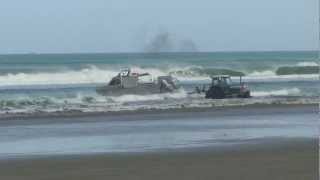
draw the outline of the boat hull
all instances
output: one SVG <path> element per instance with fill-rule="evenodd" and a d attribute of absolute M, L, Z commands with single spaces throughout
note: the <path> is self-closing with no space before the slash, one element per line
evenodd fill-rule
<path fill-rule="evenodd" d="M 159 84 L 140 84 L 137 86 L 128 88 L 124 88 L 119 86 L 111 86 L 109 85 L 97 88 L 97 93 L 98 93 L 105 96 L 112 96 L 131 95 L 148 95 L 152 94 L 169 93 L 176 91 L 178 89 L 173 89 L 161 88 L 161 85 Z"/>

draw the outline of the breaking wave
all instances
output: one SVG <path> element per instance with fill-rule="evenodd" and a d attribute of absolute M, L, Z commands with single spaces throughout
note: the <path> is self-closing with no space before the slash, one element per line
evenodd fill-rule
<path fill-rule="evenodd" d="M 23 96 L 0 100 L 0 110 L 15 108 L 41 108 L 51 107 L 54 108 L 65 108 L 69 106 L 72 107 L 72 106 L 85 107 L 92 105 L 112 105 L 125 103 L 136 102 L 156 101 L 165 100 L 170 100 L 185 98 L 187 97 L 187 93 L 182 89 L 174 93 L 169 93 L 148 95 L 142 96 L 144 95 L 124 95 L 115 97 L 111 96 L 106 96 L 108 97 L 103 96 L 93 93 L 86 94 L 82 93 L 78 93 L 69 97 L 58 97 L 50 96 L 34 97 L 25 95 Z"/>
<path fill-rule="evenodd" d="M 303 66 L 301 67 L 306 66 L 318 66 L 320 65 L 316 62 L 308 61 L 303 61 L 305 62 L 301 62 L 297 63 L 297 66 Z"/>
<path fill-rule="evenodd" d="M 205 99 L 201 96 L 196 96 L 192 97 L 179 94 L 169 97 L 172 98 L 165 101 L 157 101 L 168 97 L 167 95 L 161 96 L 149 96 L 141 98 L 141 96 L 125 96 L 116 98 L 117 102 L 113 102 L 106 99 L 102 101 L 91 96 L 82 97 L 81 103 L 75 103 L 73 104 L 69 102 L 59 103 L 55 102 L 55 100 L 51 98 L 41 98 L 36 100 L 32 100 L 4 101 L 0 101 L 0 120 L 1 118 L 1 113 L 5 117 L 24 115 L 51 115 L 61 115 L 70 113 L 70 115 L 74 115 L 87 112 L 91 113 L 108 112 L 130 111 L 149 110 L 159 110 L 172 109 L 191 108 L 214 107 L 240 106 L 262 104 L 316 104 L 320 99 L 313 97 L 287 97 L 285 96 L 277 97 L 273 94 L 282 95 L 299 92 L 299 90 L 292 89 L 294 90 L 282 90 L 266 92 L 255 92 L 255 96 L 271 96 L 267 98 L 261 97 L 255 97 L 247 99 L 225 99 L 219 100 Z M 139 103 L 139 101 L 143 101 L 143 103 Z"/>
<path fill-rule="evenodd" d="M 276 70 L 276 74 L 279 75 L 287 75 L 300 74 L 298 75 L 307 74 L 319 74 L 319 66 L 284 66 L 286 67 L 281 67 Z"/>
<path fill-rule="evenodd" d="M 239 76 L 245 76 L 245 73 L 238 71 L 227 69 L 209 68 L 195 67 L 191 67 L 193 68 L 187 68 L 183 70 L 171 71 L 170 72 L 171 75 L 182 76 L 210 76 L 219 75 L 224 74 L 222 75 Z"/>
<path fill-rule="evenodd" d="M 233 76 L 244 76 L 248 79 L 262 80 L 271 79 L 288 79 L 303 78 L 301 79 L 311 78 L 316 79 L 319 71 L 318 66 L 304 66 L 284 67 L 280 67 L 275 70 L 269 70 L 248 72 L 244 72 L 227 69 L 196 67 L 192 66 L 190 67 L 181 67 L 159 68 L 152 68 L 132 67 L 133 71 L 140 72 L 149 72 L 155 77 L 169 74 L 176 77 L 181 81 L 196 80 L 208 80 L 210 76 L 222 74 Z M 53 84 L 57 85 L 80 84 L 90 84 L 105 83 L 111 80 L 111 78 L 118 73 L 118 69 L 97 68 L 96 66 L 92 66 L 79 70 L 72 70 L 55 72 L 48 73 L 50 72 L 24 73 L 12 73 L 0 75 L 0 86 L 12 86 L 35 85 L 48 85 Z"/>
<path fill-rule="evenodd" d="M 247 75 L 250 76 L 257 77 L 262 76 L 266 77 L 270 76 L 274 76 L 277 74 L 275 72 L 270 70 L 265 70 L 267 71 L 255 71 Z"/>
<path fill-rule="evenodd" d="M 172 93 L 159 94 L 147 95 L 124 95 L 117 97 L 110 97 L 113 101 L 122 103 L 129 102 L 154 101 L 164 100 L 171 99 L 178 99 L 185 98 L 187 97 L 187 93 L 183 90 L 178 91 L 180 92 Z"/>
<path fill-rule="evenodd" d="M 0 77 L 0 86 L 27 85 L 36 85 L 57 84 L 67 84 L 90 83 L 102 83 L 108 81 L 111 77 L 118 72 L 108 71 L 102 70 L 95 67 L 88 68 L 77 71 L 70 71 L 51 73 L 22 73 L 2 75 Z"/>

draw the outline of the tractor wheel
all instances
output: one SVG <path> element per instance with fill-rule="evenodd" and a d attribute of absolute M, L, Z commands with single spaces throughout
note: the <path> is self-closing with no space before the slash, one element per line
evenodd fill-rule
<path fill-rule="evenodd" d="M 225 94 L 222 88 L 215 88 L 214 93 L 214 99 L 221 99 L 225 98 Z"/>
<path fill-rule="evenodd" d="M 243 94 L 243 98 L 250 98 L 251 97 L 250 92 L 251 91 L 248 91 Z"/>
<path fill-rule="evenodd" d="M 206 96 L 206 98 L 217 99 L 221 99 L 225 98 L 225 94 L 222 88 L 216 87 L 215 88 L 211 88 L 207 91 Z"/>
<path fill-rule="evenodd" d="M 207 92 L 206 90 L 205 97 L 207 99 L 213 99 L 213 90 L 210 88 Z"/>

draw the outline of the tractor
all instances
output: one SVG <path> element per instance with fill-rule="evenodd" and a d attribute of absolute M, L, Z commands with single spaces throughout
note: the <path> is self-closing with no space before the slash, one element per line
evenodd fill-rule
<path fill-rule="evenodd" d="M 215 99 L 234 98 L 250 98 L 250 91 L 248 87 L 245 83 L 242 82 L 242 76 L 240 76 L 240 80 L 239 83 L 233 83 L 230 76 L 228 75 L 220 75 L 216 76 L 211 76 L 212 82 L 208 90 L 205 91 L 205 97 L 209 99 Z"/>

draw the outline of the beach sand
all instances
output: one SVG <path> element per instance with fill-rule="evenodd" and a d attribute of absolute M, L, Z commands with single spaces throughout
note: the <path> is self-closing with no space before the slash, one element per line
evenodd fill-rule
<path fill-rule="evenodd" d="M 90 180 L 179 180 L 214 180 L 212 179 L 222 180 L 318 180 L 319 163 L 319 146 L 317 138 L 297 138 L 276 137 L 269 139 L 263 139 L 254 143 L 246 143 L 242 145 L 238 145 L 233 148 L 218 148 L 210 147 L 196 148 L 187 150 L 140 153 L 133 154 L 119 153 L 84 155 L 67 155 L 35 157 L 28 157 L 19 159 L 4 159 L 0 160 L 0 180 Z M 218 116 L 245 116 L 248 114 L 291 113 L 295 113 L 304 112 L 313 113 L 317 112 L 318 107 L 315 105 L 296 105 L 284 106 L 258 106 L 231 108 L 195 109 L 193 112 L 189 110 L 185 112 L 181 111 L 151 112 L 143 112 L 145 119 L 163 119 L 168 115 L 176 117 L 186 117 L 189 115 L 210 116 L 214 114 Z M 49 120 L 37 119 L 10 119 L 0 121 L 3 126 L 8 126 L 12 124 L 22 124 L 51 123 L 56 121 L 63 122 L 72 122 L 73 119 L 58 118 Z M 135 120 L 138 112 L 134 113 L 128 113 L 124 115 L 116 114 L 102 114 L 104 117 L 101 121 L 109 119 L 117 120 L 116 116 L 120 119 Z M 95 120 L 99 115 L 91 116 Z"/>
<path fill-rule="evenodd" d="M 72 156 L 66 156 L 4 161 L 0 161 L 0 180 L 55 180 L 60 179 L 73 180 L 86 180 L 90 179 L 99 180 L 105 180 L 109 179 L 116 180 L 147 180 L 178 179 L 189 180 L 208 179 L 231 180 L 235 179 L 242 180 L 318 180 L 318 143 L 317 139 L 284 139 L 275 141 L 266 142 L 260 145 L 256 144 L 237 149 L 225 151 L 217 151 L 208 149 L 196 150 L 188 152 L 158 153 L 127 155 L 116 154 L 110 155 Z"/>

